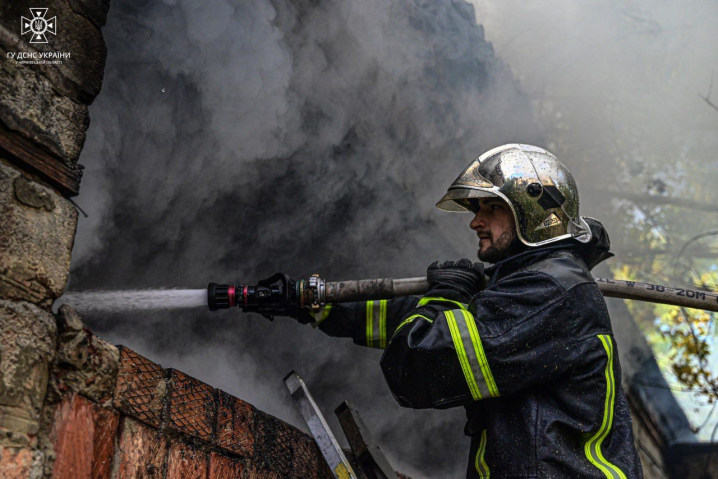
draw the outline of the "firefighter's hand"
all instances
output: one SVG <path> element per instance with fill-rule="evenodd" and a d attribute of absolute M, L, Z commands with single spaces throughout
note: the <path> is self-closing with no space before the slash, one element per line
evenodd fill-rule
<path fill-rule="evenodd" d="M 446 261 L 442 263 L 435 262 L 430 265 L 427 271 L 427 277 L 430 284 L 430 290 L 427 295 L 434 296 L 454 292 L 462 297 L 464 302 L 469 302 L 473 296 L 481 290 L 484 282 L 484 264 L 479 262 L 473 263 L 469 260 L 464 258 L 456 262 L 452 261 Z"/>

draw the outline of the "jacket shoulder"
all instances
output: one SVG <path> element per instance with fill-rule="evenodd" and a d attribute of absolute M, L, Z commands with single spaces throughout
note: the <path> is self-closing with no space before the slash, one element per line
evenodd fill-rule
<path fill-rule="evenodd" d="M 543 273 L 551 277 L 566 291 L 585 283 L 595 283 L 594 279 L 584 262 L 570 251 L 560 251 L 547 258 L 541 260 L 523 269 L 523 271 L 530 271 L 539 273 Z"/>

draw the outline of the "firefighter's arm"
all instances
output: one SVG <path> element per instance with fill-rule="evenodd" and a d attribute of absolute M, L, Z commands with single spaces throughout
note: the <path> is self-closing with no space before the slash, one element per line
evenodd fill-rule
<path fill-rule="evenodd" d="M 417 297 L 404 297 L 391 300 L 381 300 L 329 305 L 315 315 L 315 320 L 321 330 L 331 336 L 352 338 L 356 344 L 377 348 L 385 349 L 391 336 L 406 320 L 417 307 L 423 304 Z M 450 261 L 439 264 L 437 261 L 428 267 L 427 276 L 432 287 L 429 293 L 438 296 L 444 295 L 465 301 L 479 288 L 483 278 L 483 265 L 479 263 L 473 264 L 466 258 L 455 263 Z"/>
<path fill-rule="evenodd" d="M 572 365 L 570 352 L 575 339 L 570 332 L 571 320 L 560 316 L 561 307 L 567 296 L 563 288 L 548 275 L 530 272 L 523 274 L 519 273 L 478 294 L 475 298 L 471 308 L 440 299 L 424 298 L 422 306 L 413 312 L 394 334 L 382 359 L 381 365 L 388 384 L 396 399 L 404 406 L 416 408 L 442 408 L 468 404 L 475 401 L 510 395 L 528 386 L 548 382 L 565 373 Z"/>
<path fill-rule="evenodd" d="M 382 300 L 347 303 L 328 304 L 319 311 L 315 316 L 316 323 L 323 332 L 333 337 L 351 337 L 356 344 L 370 347 L 384 349 L 391 335 L 405 316 L 416 307 L 420 299 L 413 297 L 404 297 L 391 300 Z"/>

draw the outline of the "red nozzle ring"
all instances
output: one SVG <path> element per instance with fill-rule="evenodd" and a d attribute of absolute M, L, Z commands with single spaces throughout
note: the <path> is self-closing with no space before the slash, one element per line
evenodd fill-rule
<path fill-rule="evenodd" d="M 235 295 L 236 291 L 235 292 L 236 288 L 235 286 L 229 286 L 228 291 L 228 296 L 229 306 L 233 308 L 236 304 L 236 299 Z"/>
<path fill-rule="evenodd" d="M 244 305 L 246 308 L 248 301 L 248 286 L 244 286 L 243 291 L 243 297 Z"/>

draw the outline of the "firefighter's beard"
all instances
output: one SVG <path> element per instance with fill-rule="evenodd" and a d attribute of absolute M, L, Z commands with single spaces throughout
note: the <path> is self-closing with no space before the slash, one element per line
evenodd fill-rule
<path fill-rule="evenodd" d="M 491 245 L 487 249 L 482 252 L 480 247 L 478 251 L 478 257 L 480 261 L 488 263 L 496 263 L 517 253 L 517 248 L 521 242 L 519 241 L 515 230 L 510 229 L 505 231 L 495 240 L 492 239 Z"/>

